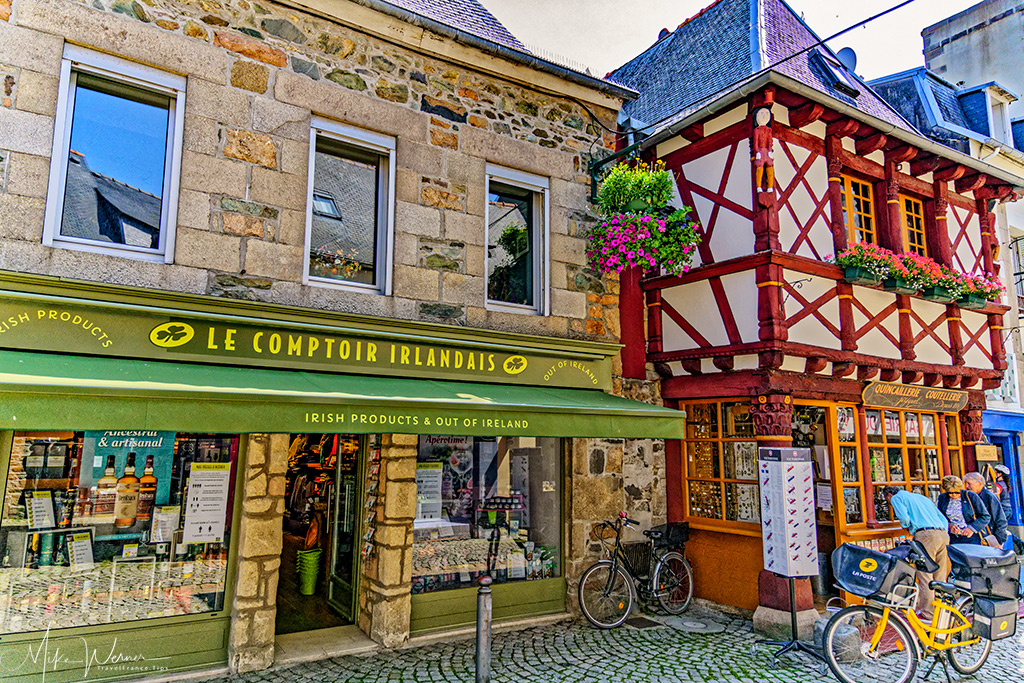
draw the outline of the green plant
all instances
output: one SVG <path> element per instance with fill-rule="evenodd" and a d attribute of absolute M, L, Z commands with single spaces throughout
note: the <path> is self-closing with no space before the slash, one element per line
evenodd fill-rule
<path fill-rule="evenodd" d="M 634 165 L 620 163 L 607 170 L 598 194 L 598 204 L 603 214 L 609 215 L 625 211 L 627 205 L 634 200 L 643 200 L 653 209 L 659 209 L 667 205 L 672 198 L 674 184 L 672 176 L 661 161 L 656 161 L 652 164 L 641 162 Z"/>
<path fill-rule="evenodd" d="M 966 276 L 966 281 L 964 285 L 963 296 L 979 296 L 992 301 L 998 301 L 1007 288 L 994 276 L 977 275 L 979 276 Z"/>
<path fill-rule="evenodd" d="M 639 267 L 646 271 L 660 267 L 670 274 L 682 274 L 689 270 L 693 254 L 700 239 L 696 231 L 697 223 L 689 218 L 691 208 L 685 207 L 664 215 L 654 215 L 627 213 L 616 213 L 592 229 L 589 234 L 588 259 L 594 269 L 604 273 L 620 273 L 628 267 Z"/>
<path fill-rule="evenodd" d="M 311 276 L 335 279 L 351 279 L 362 269 L 362 265 L 358 260 L 358 253 L 355 249 L 351 249 L 346 252 L 342 250 L 331 251 L 322 247 L 310 253 L 309 271 Z"/>
<path fill-rule="evenodd" d="M 834 262 L 841 267 L 860 268 L 869 272 L 880 278 L 895 277 L 905 277 L 907 271 L 902 265 L 897 255 L 890 251 L 871 243 L 860 242 L 849 246 L 847 249 L 835 256 Z"/>
<path fill-rule="evenodd" d="M 529 304 L 531 284 L 529 281 L 530 237 L 527 226 L 518 220 L 505 225 L 497 241 L 497 245 L 503 249 L 506 256 L 504 260 L 493 268 L 488 279 L 488 297 L 493 300 L 510 303 Z"/>

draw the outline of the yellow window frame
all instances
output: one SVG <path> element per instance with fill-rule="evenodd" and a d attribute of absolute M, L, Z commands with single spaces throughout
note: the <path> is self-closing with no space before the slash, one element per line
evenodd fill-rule
<path fill-rule="evenodd" d="M 850 242 L 859 242 L 876 243 L 876 224 L 874 212 L 875 204 L 873 194 L 873 189 L 870 183 L 845 175 L 841 175 L 841 192 L 844 223 L 847 227 Z M 861 225 L 856 225 L 859 216 Z"/>
<path fill-rule="evenodd" d="M 905 250 L 923 256 L 928 256 L 924 222 L 924 210 L 922 201 L 900 194 L 899 198 L 903 220 L 903 240 Z"/>

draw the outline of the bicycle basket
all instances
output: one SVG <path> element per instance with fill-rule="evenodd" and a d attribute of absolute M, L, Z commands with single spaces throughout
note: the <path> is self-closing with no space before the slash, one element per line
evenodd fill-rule
<path fill-rule="evenodd" d="M 650 573 L 651 561 L 651 544 L 645 541 L 639 542 L 622 543 L 620 547 L 628 568 L 637 578 L 645 578 Z"/>
<path fill-rule="evenodd" d="M 886 596 L 898 585 L 914 585 L 915 568 L 894 556 L 847 543 L 839 546 L 832 554 L 833 571 L 836 581 L 843 590 L 861 597 Z"/>
<path fill-rule="evenodd" d="M 689 523 L 681 522 L 658 525 L 651 528 L 651 531 L 657 531 L 662 533 L 661 537 L 653 539 L 654 546 L 660 548 L 668 548 L 673 549 L 682 547 L 688 541 L 689 533 Z"/>

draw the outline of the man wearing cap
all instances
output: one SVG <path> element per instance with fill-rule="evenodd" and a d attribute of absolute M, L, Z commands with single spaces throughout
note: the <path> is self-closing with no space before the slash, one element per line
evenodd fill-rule
<path fill-rule="evenodd" d="M 992 467 L 996 474 L 996 484 L 999 501 L 1005 516 L 1008 520 L 1012 515 L 1012 511 L 1010 489 L 1010 471 L 1008 467 L 1002 464 L 997 464 Z"/>
<path fill-rule="evenodd" d="M 1001 546 L 1008 538 L 1008 521 L 1000 502 L 999 498 L 985 487 L 985 481 L 983 476 L 975 471 L 964 475 L 963 482 L 967 490 L 977 494 L 983 504 L 987 509 L 991 518 L 988 524 L 989 531 L 998 541 Z"/>
<path fill-rule="evenodd" d="M 886 486 L 883 490 L 884 497 L 901 525 L 910 532 L 914 540 L 920 543 L 939 567 L 935 572 L 929 573 L 918 570 L 916 574 L 916 581 L 919 590 L 918 607 L 922 617 L 930 622 L 933 612 L 934 591 L 928 585 L 931 580 L 946 581 L 950 571 L 950 562 L 946 551 L 950 541 L 948 520 L 928 497 L 893 486 Z"/>

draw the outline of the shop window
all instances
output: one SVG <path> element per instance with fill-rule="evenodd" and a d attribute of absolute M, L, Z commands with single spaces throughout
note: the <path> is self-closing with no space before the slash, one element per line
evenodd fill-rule
<path fill-rule="evenodd" d="M 847 226 L 849 241 L 871 243 L 876 242 L 873 192 L 870 184 L 843 174 L 841 178 L 842 191 L 841 195 L 844 221 Z"/>
<path fill-rule="evenodd" d="M 311 147 L 308 198 L 305 276 L 307 283 L 353 288 L 388 293 L 390 287 L 395 139 L 315 117 L 310 142 Z"/>
<path fill-rule="evenodd" d="M 865 523 L 864 510 L 864 487 L 861 469 L 860 446 L 858 435 L 856 409 L 851 406 L 836 406 L 836 416 L 843 512 L 846 526 L 860 525 Z"/>
<path fill-rule="evenodd" d="M 689 517 L 755 524 L 760 524 L 760 506 L 757 482 L 757 443 L 754 438 L 753 423 L 747 401 L 686 404 L 687 422 L 687 438 L 685 442 L 687 477 L 687 505 Z"/>
<path fill-rule="evenodd" d="M 904 196 L 899 196 L 904 220 L 903 232 L 904 242 L 904 248 L 909 252 L 924 256 L 928 256 L 925 234 L 923 204 L 918 200 Z"/>
<path fill-rule="evenodd" d="M 549 182 L 546 178 L 489 165 L 487 169 L 486 249 L 487 295 L 487 307 L 517 312 L 544 313 L 546 272 L 547 199 Z"/>
<path fill-rule="evenodd" d="M 0 587 L 0 633 L 15 633 L 78 626 L 129 622 L 152 618 L 223 611 L 239 440 L 236 436 L 141 431 L 15 432 L 10 457 L 0 530 Z"/>
<path fill-rule="evenodd" d="M 923 413 L 895 410 L 866 409 L 865 413 L 869 459 L 875 495 L 875 517 L 878 522 L 893 521 L 892 514 L 882 494 L 884 486 L 893 485 L 928 496 L 934 501 L 938 498 L 942 476 L 946 474 L 942 461 L 939 431 L 939 416 L 933 413 Z"/>
<path fill-rule="evenodd" d="M 412 590 L 414 594 L 475 586 L 477 578 L 490 572 L 497 583 L 561 577 L 561 484 L 562 440 L 557 438 L 420 436 L 417 463 L 417 511 L 414 527 Z"/>
<path fill-rule="evenodd" d="M 184 114 L 185 78 L 67 44 L 62 61 L 43 244 L 154 261 L 172 262 Z"/>

